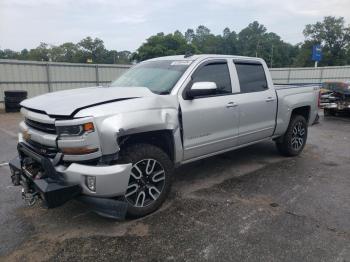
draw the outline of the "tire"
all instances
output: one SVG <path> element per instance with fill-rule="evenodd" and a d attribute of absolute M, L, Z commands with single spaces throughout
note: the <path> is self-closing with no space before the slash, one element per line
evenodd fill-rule
<path fill-rule="evenodd" d="M 7 90 L 9 91 L 4 91 L 4 96 L 7 97 L 17 97 L 26 98 L 27 96 L 27 91 L 19 90 L 13 90 L 11 91 Z"/>
<path fill-rule="evenodd" d="M 170 192 L 172 175 L 174 167 L 172 162 L 167 154 L 161 149 L 153 145 L 140 143 L 131 145 L 121 152 L 119 163 L 133 163 L 132 173 L 130 176 L 129 185 L 124 197 L 128 204 L 127 216 L 132 217 L 141 217 L 156 211 L 163 203 Z M 150 174 L 146 174 L 148 170 Z M 165 171 L 161 173 L 163 169 Z"/>
<path fill-rule="evenodd" d="M 6 113 L 13 112 L 19 112 L 21 107 L 20 107 L 18 103 L 11 103 L 7 102 L 6 104 L 5 102 L 5 111 Z"/>
<path fill-rule="evenodd" d="M 5 102 L 5 106 L 9 108 L 20 108 L 20 104 L 16 102 Z"/>
<path fill-rule="evenodd" d="M 308 132 L 308 127 L 306 119 L 300 115 L 293 115 L 291 119 L 287 130 L 285 134 L 281 138 L 276 141 L 276 145 L 279 152 L 284 156 L 295 156 L 299 155 L 302 151 L 306 143 Z"/>
<path fill-rule="evenodd" d="M 5 112 L 8 113 L 20 112 L 20 108 L 11 108 L 5 107 Z"/>
<path fill-rule="evenodd" d="M 19 103 L 23 101 L 25 98 L 26 97 L 5 97 L 5 102 L 15 103 Z"/>

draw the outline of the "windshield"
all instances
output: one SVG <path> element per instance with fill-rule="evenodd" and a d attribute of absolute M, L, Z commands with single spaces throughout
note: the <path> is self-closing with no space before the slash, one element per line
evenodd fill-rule
<path fill-rule="evenodd" d="M 153 61 L 141 63 L 135 66 L 126 72 L 113 82 L 112 82 L 111 86 L 116 87 L 146 87 L 155 93 L 160 94 L 169 94 L 174 86 L 185 71 L 188 67 L 192 61 L 170 60 L 162 60 L 158 61 Z"/>

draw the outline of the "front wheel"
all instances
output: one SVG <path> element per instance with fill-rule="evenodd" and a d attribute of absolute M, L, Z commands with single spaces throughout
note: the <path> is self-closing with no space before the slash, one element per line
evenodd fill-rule
<path fill-rule="evenodd" d="M 155 146 L 148 144 L 134 144 L 125 149 L 125 151 L 121 152 L 121 158 L 119 162 L 126 163 L 132 163 L 132 167 L 128 186 L 125 194 L 125 198 L 128 204 L 128 208 L 127 215 L 134 217 L 141 217 L 153 212 L 159 208 L 165 200 L 170 190 L 171 182 L 171 178 L 173 170 L 173 164 L 166 153 L 161 149 Z"/>
<path fill-rule="evenodd" d="M 281 139 L 277 140 L 276 144 L 277 148 L 282 155 L 287 156 L 295 156 L 299 155 L 302 151 L 306 143 L 308 131 L 308 127 L 306 119 L 300 115 L 294 115 L 292 117 L 287 130 L 283 137 Z"/>

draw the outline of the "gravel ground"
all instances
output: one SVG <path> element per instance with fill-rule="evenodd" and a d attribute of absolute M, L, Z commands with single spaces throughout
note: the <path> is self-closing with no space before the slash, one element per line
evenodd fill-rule
<path fill-rule="evenodd" d="M 30 208 L 24 205 L 20 196 L 20 188 L 11 186 L 8 167 L 0 165 L 0 261 L 7 261 L 209 261 L 350 261 L 350 118 L 342 117 L 321 117 L 321 123 L 310 128 L 308 143 L 302 155 L 294 158 L 282 158 L 277 152 L 272 142 L 266 142 L 187 165 L 177 170 L 171 195 L 169 199 L 160 210 L 142 219 L 122 221 L 116 221 L 100 217 L 86 210 L 82 204 L 72 201 L 59 208 L 47 210 L 38 205 Z M 9 161 L 16 153 L 16 139 L 17 125 L 21 118 L 19 114 L 0 114 L 0 164 Z"/>

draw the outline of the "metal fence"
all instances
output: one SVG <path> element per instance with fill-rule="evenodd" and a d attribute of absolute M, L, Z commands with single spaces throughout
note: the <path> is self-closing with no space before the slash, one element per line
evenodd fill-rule
<path fill-rule="evenodd" d="M 81 87 L 101 85 L 106 85 L 116 78 L 128 69 L 131 65 L 101 64 L 88 64 L 44 62 L 10 60 L 0 59 L 0 101 L 4 100 L 3 95 L 5 90 L 26 90 L 29 98 L 44 93 L 68 89 Z"/>
<path fill-rule="evenodd" d="M 29 98 L 30 97 L 49 92 L 81 87 L 101 85 L 106 85 L 126 71 L 131 65 L 101 64 L 84 64 L 66 63 L 44 62 L 9 60 L 0 59 L 0 101 L 4 101 L 3 96 L 5 90 L 27 90 Z M 279 84 L 296 84 L 319 83 L 327 81 L 350 81 L 350 66 L 338 66 L 336 67 L 302 68 L 274 68 L 270 69 L 273 81 Z"/>
<path fill-rule="evenodd" d="M 271 75 L 274 83 L 283 84 L 297 84 L 320 83 L 330 81 L 350 81 L 350 66 L 335 66 L 333 67 L 320 67 L 316 68 L 312 67 L 300 68 L 274 68 L 270 69 Z"/>

